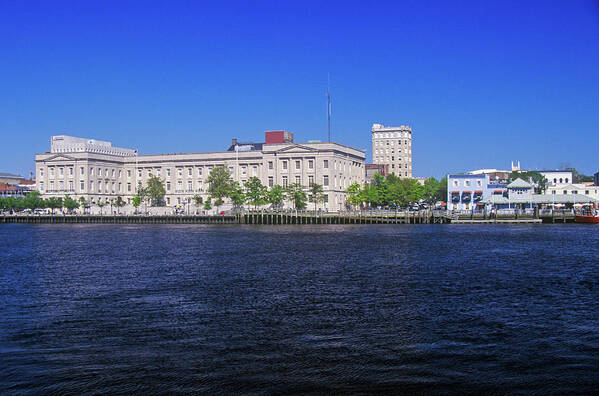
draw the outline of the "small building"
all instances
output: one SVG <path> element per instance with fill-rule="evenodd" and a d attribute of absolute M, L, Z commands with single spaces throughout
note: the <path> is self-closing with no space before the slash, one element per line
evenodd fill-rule
<path fill-rule="evenodd" d="M 384 177 L 387 177 L 389 173 L 389 165 L 387 164 L 365 164 L 365 183 L 369 184 L 371 180 L 374 176 L 377 173 Z"/>
<path fill-rule="evenodd" d="M 573 182 L 573 172 L 565 170 L 543 170 L 538 172 L 547 179 L 547 186 L 551 186 L 559 184 L 567 184 Z"/>
<path fill-rule="evenodd" d="M 6 183 L 4 184 L 14 185 L 19 184 L 20 180 L 21 181 L 26 179 L 22 176 L 14 174 L 0 172 L 0 183 Z"/>
<path fill-rule="evenodd" d="M 534 189 L 533 185 L 519 178 L 507 185 L 508 195 L 493 195 L 483 201 L 484 204 L 489 211 L 492 208 L 503 209 L 507 208 L 532 209 L 544 205 L 553 207 L 557 205 L 596 204 L 599 200 L 586 195 L 580 194 L 578 190 L 572 190 L 572 193 L 560 194 L 553 193 L 547 194 L 533 194 Z"/>
<path fill-rule="evenodd" d="M 469 174 L 465 175 L 447 175 L 447 210 L 481 210 L 484 206 L 484 201 L 488 199 L 493 195 L 498 194 L 502 195 L 507 194 L 506 183 L 491 181 L 488 174 L 480 174 L 476 175 Z"/>

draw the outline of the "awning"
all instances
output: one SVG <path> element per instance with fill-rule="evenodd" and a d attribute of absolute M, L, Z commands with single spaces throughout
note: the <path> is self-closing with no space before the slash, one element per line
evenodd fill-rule
<path fill-rule="evenodd" d="M 459 194 L 459 191 L 452 191 L 451 194 Z"/>
<path fill-rule="evenodd" d="M 482 190 L 478 190 L 474 192 L 477 194 L 481 194 L 484 192 Z"/>
<path fill-rule="evenodd" d="M 471 194 L 471 191 L 463 191 L 463 194 Z"/>

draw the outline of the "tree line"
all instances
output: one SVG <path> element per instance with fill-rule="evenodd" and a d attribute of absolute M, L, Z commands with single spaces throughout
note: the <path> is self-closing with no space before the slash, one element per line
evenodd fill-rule
<path fill-rule="evenodd" d="M 71 213 L 76 209 L 80 208 L 84 212 L 91 207 L 92 203 L 88 201 L 83 197 L 76 200 L 67 195 L 63 197 L 56 197 L 42 198 L 38 191 L 32 191 L 23 197 L 9 196 L 0 198 L 0 210 L 5 211 L 21 211 L 28 209 L 32 211 L 40 209 L 50 209 L 52 214 L 58 209 L 66 209 L 67 212 Z M 98 202 L 94 204 L 99 207 L 101 212 L 104 206 L 113 206 L 119 209 L 127 203 L 119 196 L 108 201 Z"/>
<path fill-rule="evenodd" d="M 422 203 L 424 202 L 432 205 L 438 201 L 444 201 L 447 193 L 447 182 L 446 178 L 439 181 L 432 177 L 427 179 L 422 186 L 416 179 L 401 179 L 392 173 L 386 177 L 376 173 L 370 182 L 361 187 L 358 183 L 351 184 L 346 190 L 348 203 L 356 207 L 385 207 L 400 208 Z"/>

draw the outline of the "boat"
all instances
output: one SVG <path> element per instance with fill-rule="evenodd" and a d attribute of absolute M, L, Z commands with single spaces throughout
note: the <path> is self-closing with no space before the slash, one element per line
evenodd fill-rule
<path fill-rule="evenodd" d="M 595 213 L 597 214 L 586 214 L 588 215 L 576 214 L 575 217 L 575 222 L 578 223 L 599 223 L 599 214 Z"/>

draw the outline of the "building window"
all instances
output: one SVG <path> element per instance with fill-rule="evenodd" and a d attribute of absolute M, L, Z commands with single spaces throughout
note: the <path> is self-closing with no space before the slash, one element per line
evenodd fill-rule
<path fill-rule="evenodd" d="M 295 176 L 295 183 L 299 185 L 301 185 L 301 177 L 299 176 Z"/>
<path fill-rule="evenodd" d="M 191 177 L 192 175 L 192 168 L 188 168 L 188 176 Z"/>
<path fill-rule="evenodd" d="M 132 191 L 132 188 L 131 183 L 127 183 L 127 191 L 130 192 Z"/>
<path fill-rule="evenodd" d="M 328 175 L 324 175 L 323 180 L 323 186 L 328 187 L 329 185 L 329 179 Z"/>
<path fill-rule="evenodd" d="M 91 181 L 89 183 L 89 191 L 92 192 L 94 191 L 94 183 L 95 182 Z"/>
<path fill-rule="evenodd" d="M 273 161 L 269 161 L 268 164 L 268 168 L 269 170 L 273 170 Z"/>
<path fill-rule="evenodd" d="M 177 175 L 178 177 L 182 177 L 182 170 L 183 169 L 179 168 L 177 170 Z"/>
<path fill-rule="evenodd" d="M 73 167 L 69 167 L 69 176 L 73 176 Z"/>
<path fill-rule="evenodd" d="M 59 175 L 62 177 L 64 174 L 64 168 L 60 167 L 59 170 Z"/>
<path fill-rule="evenodd" d="M 188 192 L 189 192 L 193 191 L 192 182 L 190 181 L 188 181 Z"/>
<path fill-rule="evenodd" d="M 477 180 L 477 186 L 480 187 L 482 186 L 482 181 L 481 180 Z"/>
<path fill-rule="evenodd" d="M 39 172 L 41 177 L 45 176 L 44 175 L 44 169 L 42 168 L 40 168 Z"/>
<path fill-rule="evenodd" d="M 282 187 L 286 188 L 287 186 L 288 188 L 288 180 L 287 176 L 283 176 L 282 179 Z"/>
<path fill-rule="evenodd" d="M 177 191 L 180 192 L 182 191 L 182 181 L 178 181 L 177 184 Z"/>
<path fill-rule="evenodd" d="M 552 190 L 552 194 L 555 195 L 556 193 L 556 191 L 554 190 Z"/>
<path fill-rule="evenodd" d="M 115 175 L 115 171 L 113 168 L 111 171 L 111 175 L 114 179 Z"/>
<path fill-rule="evenodd" d="M 310 169 L 314 169 L 314 162 L 313 160 L 309 160 L 308 163 L 308 168 Z"/>
<path fill-rule="evenodd" d="M 257 176 L 257 170 L 258 170 L 256 165 L 254 165 L 252 169 L 252 174 L 253 176 Z"/>
<path fill-rule="evenodd" d="M 202 167 L 198 167 L 197 170 L 198 177 L 199 176 L 201 177 L 202 175 L 203 169 Z"/>
<path fill-rule="evenodd" d="M 122 191 L 122 183 L 119 182 L 118 185 L 118 192 L 121 193 Z"/>
<path fill-rule="evenodd" d="M 283 170 L 287 170 L 287 161 L 283 161 L 282 164 L 282 168 Z"/>
<path fill-rule="evenodd" d="M 131 176 L 131 170 L 127 170 L 127 177 L 130 178 Z"/>
<path fill-rule="evenodd" d="M 268 181 L 268 185 L 269 187 L 273 187 L 274 183 L 274 178 L 271 176 L 269 176 Z"/>
<path fill-rule="evenodd" d="M 329 165 L 329 161 L 328 160 L 324 160 L 323 163 L 323 167 L 326 169 L 328 169 Z"/>
<path fill-rule="evenodd" d="M 166 190 L 169 191 L 171 190 L 171 184 L 172 183 L 168 182 L 166 184 Z"/>
<path fill-rule="evenodd" d="M 171 175 L 171 170 L 172 169 L 168 168 L 167 167 L 166 172 L 167 177 L 170 177 Z"/>
<path fill-rule="evenodd" d="M 138 169 L 138 177 L 141 178 L 142 176 L 142 169 Z"/>
<path fill-rule="evenodd" d="M 569 179 L 567 178 L 565 178 L 565 183 L 569 183 Z"/>
<path fill-rule="evenodd" d="M 301 161 L 297 160 L 295 162 L 295 169 L 298 170 L 300 169 L 300 162 Z"/>
<path fill-rule="evenodd" d="M 312 187 L 314 183 L 314 177 L 313 175 L 309 175 L 308 178 L 308 183 L 310 187 Z"/>
<path fill-rule="evenodd" d="M 80 191 L 83 192 L 84 190 L 84 181 L 81 181 L 80 184 Z"/>
<path fill-rule="evenodd" d="M 122 170 L 119 170 L 118 173 L 118 177 L 121 178 L 122 176 Z"/>
<path fill-rule="evenodd" d="M 241 170 L 242 176 L 245 176 L 247 172 L 247 168 L 245 165 L 241 167 Z"/>
<path fill-rule="evenodd" d="M 53 191 L 54 189 L 54 182 L 52 179 L 50 182 L 50 191 Z"/>
<path fill-rule="evenodd" d="M 454 187 L 458 187 L 459 185 L 459 181 L 457 180 L 453 180 L 453 185 Z"/>
<path fill-rule="evenodd" d="M 98 192 L 102 192 L 102 182 L 100 181 L 98 181 Z"/>
<path fill-rule="evenodd" d="M 40 190 L 43 191 L 44 189 L 44 183 L 42 180 L 40 183 Z"/>

